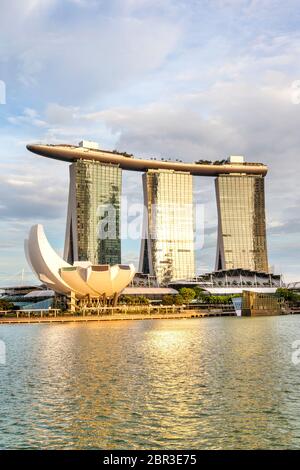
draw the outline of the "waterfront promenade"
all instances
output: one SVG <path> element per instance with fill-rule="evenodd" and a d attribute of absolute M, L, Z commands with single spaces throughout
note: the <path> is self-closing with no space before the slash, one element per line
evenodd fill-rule
<path fill-rule="evenodd" d="M 69 312 L 62 313 L 59 309 L 39 310 L 24 310 L 13 312 L 0 312 L 0 324 L 19 323 L 56 323 L 79 322 L 102 321 L 133 320 L 171 319 L 184 319 L 223 316 L 235 316 L 234 308 L 225 308 L 223 306 L 199 309 L 190 309 L 179 306 L 121 306 L 119 307 L 104 307 L 100 309 L 86 309 L 77 314 L 73 314 Z"/>
<path fill-rule="evenodd" d="M 188 319 L 210 317 L 220 317 L 237 316 L 232 305 L 213 305 L 205 304 L 202 306 L 148 306 L 128 306 L 124 305 L 115 307 L 87 308 L 83 309 L 79 312 L 73 313 L 69 311 L 63 312 L 59 309 L 28 310 L 12 311 L 0 311 L 0 324 L 20 324 L 43 323 L 55 323 L 109 321 L 132 320 L 175 319 Z M 290 308 L 282 311 L 280 315 L 287 315 L 300 314 L 300 308 Z"/>

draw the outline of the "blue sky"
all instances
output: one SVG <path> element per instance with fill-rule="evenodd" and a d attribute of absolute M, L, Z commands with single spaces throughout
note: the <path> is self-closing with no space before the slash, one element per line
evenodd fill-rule
<path fill-rule="evenodd" d="M 266 192 L 269 260 L 277 272 L 283 272 L 286 279 L 300 279 L 300 226 L 299 219 L 300 187 L 298 183 L 300 136 L 300 107 L 296 82 L 300 79 L 299 60 L 300 52 L 299 1 L 255 0 L 37 0 L 0 0 L 0 79 L 6 83 L 6 104 L 0 104 L 0 282 L 5 284 L 24 268 L 29 271 L 23 253 L 23 242 L 32 223 L 43 223 L 50 240 L 58 251 L 62 250 L 65 226 L 68 183 L 68 165 L 35 156 L 26 151 L 25 143 L 38 141 L 76 143 L 83 138 L 95 140 L 104 148 L 113 148 L 144 156 L 167 156 L 187 161 L 202 158 L 214 159 L 225 158 L 231 154 L 244 154 L 249 161 L 264 161 L 271 168 L 266 179 Z M 204 204 L 205 226 L 204 248 L 197 253 L 198 271 L 207 271 L 214 267 L 216 236 L 216 213 L 213 179 L 198 178 L 195 184 L 196 201 Z M 124 173 L 124 193 L 134 201 L 142 199 L 140 174 Z M 139 243 L 125 240 L 123 244 L 123 261 L 138 261 Z"/>

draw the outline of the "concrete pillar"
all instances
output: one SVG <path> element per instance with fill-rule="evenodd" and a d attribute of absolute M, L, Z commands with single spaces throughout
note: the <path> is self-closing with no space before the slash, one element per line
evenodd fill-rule
<path fill-rule="evenodd" d="M 113 297 L 113 301 L 112 303 L 113 307 L 116 307 L 118 300 L 118 295 L 116 292 Z"/>
<path fill-rule="evenodd" d="M 76 292 L 72 291 L 70 293 L 70 309 L 71 313 L 75 313 L 76 311 L 76 298 L 75 293 Z"/>

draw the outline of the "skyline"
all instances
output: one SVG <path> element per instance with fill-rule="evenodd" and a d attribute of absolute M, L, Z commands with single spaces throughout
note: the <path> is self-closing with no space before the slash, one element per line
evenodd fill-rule
<path fill-rule="evenodd" d="M 0 19 L 0 79 L 6 83 L 6 104 L 0 105 L 0 165 L 1 169 L 0 204 L 1 227 L 0 246 L 1 267 L 0 281 L 3 285 L 3 275 L 14 274 L 27 266 L 23 254 L 23 241 L 30 226 L 35 223 L 43 223 L 55 248 L 62 254 L 67 208 L 68 166 L 63 163 L 42 161 L 25 150 L 25 145 L 39 140 L 77 143 L 82 137 L 98 141 L 102 147 L 143 155 L 180 158 L 184 161 L 227 158 L 231 154 L 242 154 L 250 161 L 262 161 L 270 167 L 266 181 L 266 204 L 269 262 L 289 280 L 299 280 L 300 274 L 298 208 L 300 200 L 300 190 L 297 186 L 296 158 L 300 142 L 299 132 L 300 109 L 293 97 L 293 85 L 300 77 L 296 59 L 300 46 L 300 37 L 296 30 L 299 16 L 296 2 L 259 2 L 259 11 L 254 10 L 258 2 L 191 2 L 189 8 L 182 2 L 130 1 L 112 1 L 108 8 L 105 2 L 83 1 L 47 1 L 9 2 L 4 0 L 3 15 Z M 200 177 L 195 190 L 196 201 L 205 202 L 206 231 L 203 250 L 197 253 L 198 270 L 205 272 L 214 268 L 217 224 L 213 182 Z M 124 173 L 124 191 L 133 202 L 142 195 L 142 186 L 137 175 Z M 123 242 L 124 262 L 138 262 L 139 243 Z M 15 28 L 14 33 L 7 27 L 13 20 Z M 67 22 L 59 19 L 67 15 Z M 71 34 L 75 27 L 78 34 Z M 55 67 L 56 59 L 61 67 Z M 122 47 L 126 36 L 126 46 Z"/>

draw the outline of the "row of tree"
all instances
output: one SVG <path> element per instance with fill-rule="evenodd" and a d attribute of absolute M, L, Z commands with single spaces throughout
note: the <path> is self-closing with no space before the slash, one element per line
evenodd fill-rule
<path fill-rule="evenodd" d="M 286 288 L 278 288 L 276 292 L 276 294 L 277 296 L 282 298 L 286 301 L 292 304 L 299 304 L 300 302 L 300 295 Z"/>
<path fill-rule="evenodd" d="M 210 295 L 202 289 L 197 287 L 191 288 L 184 287 L 179 290 L 178 294 L 170 295 L 164 295 L 162 299 L 162 305 L 185 305 L 189 304 L 194 300 L 200 303 L 211 304 L 230 304 L 233 297 L 237 297 L 240 295 L 226 295 L 220 296 Z M 120 297 L 120 303 L 130 305 L 147 305 L 151 302 L 147 297 L 143 296 L 132 296 L 124 295 Z"/>
<path fill-rule="evenodd" d="M 195 300 L 200 303 L 211 304 L 231 304 L 233 298 L 240 297 L 240 294 L 222 295 L 210 295 L 204 290 L 199 287 L 189 288 L 183 288 L 180 289 L 178 294 L 174 295 L 170 295 L 164 296 L 163 300 L 163 304 L 167 305 L 176 304 L 174 305 L 183 304 L 188 304 Z M 278 288 L 275 295 L 294 305 L 300 304 L 300 295 L 286 288 Z"/>
<path fill-rule="evenodd" d="M 205 291 L 198 287 L 190 288 L 184 287 L 179 290 L 178 294 L 172 295 L 167 295 L 163 296 L 162 303 L 164 305 L 185 305 L 189 304 L 194 300 L 200 303 L 209 304 L 228 304 L 232 303 L 232 298 L 236 297 L 240 297 L 240 294 L 230 295 L 210 295 Z M 277 296 L 292 304 L 300 304 L 300 295 L 286 288 L 278 288 L 276 292 Z M 124 295 L 120 297 L 120 303 L 130 305 L 150 305 L 150 300 L 144 296 L 132 296 Z M 0 299 L 0 310 L 5 311 L 14 310 L 15 308 L 13 303 L 5 299 Z M 59 309 L 59 306 L 55 307 Z"/>
<path fill-rule="evenodd" d="M 150 300 L 147 297 L 143 296 L 137 296 L 121 295 L 119 301 L 121 304 L 132 305 L 148 305 L 150 304 Z"/>
<path fill-rule="evenodd" d="M 178 294 L 172 295 L 165 295 L 162 301 L 164 305 L 170 305 L 174 304 L 176 305 L 189 304 L 194 300 L 200 303 L 211 304 L 228 304 L 232 303 L 232 298 L 240 295 L 219 295 L 217 296 L 208 294 L 207 292 L 202 289 L 198 287 L 190 288 L 184 287 L 180 289 Z"/>
<path fill-rule="evenodd" d="M 5 299 L 0 299 L 0 311 L 6 311 L 13 310 L 14 308 L 14 304 L 11 302 Z"/>

